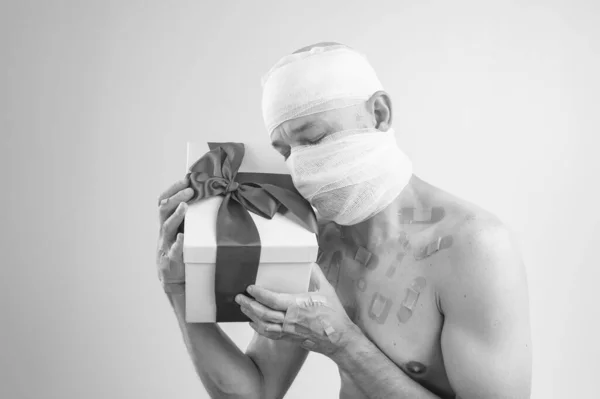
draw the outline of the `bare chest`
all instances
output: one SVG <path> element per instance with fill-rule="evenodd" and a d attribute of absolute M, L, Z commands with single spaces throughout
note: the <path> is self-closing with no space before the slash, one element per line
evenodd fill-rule
<path fill-rule="evenodd" d="M 319 262 L 329 281 L 335 288 L 349 316 L 372 342 L 409 376 L 424 385 L 441 393 L 452 392 L 443 365 L 440 340 L 444 317 L 440 313 L 434 286 L 436 269 L 444 265 L 443 247 L 449 243 L 436 237 L 417 240 L 404 236 L 399 239 L 377 244 L 364 248 L 339 241 L 322 252 Z"/>

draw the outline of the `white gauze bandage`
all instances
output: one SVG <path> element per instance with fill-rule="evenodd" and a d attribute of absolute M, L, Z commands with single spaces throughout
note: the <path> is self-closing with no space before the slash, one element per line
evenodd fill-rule
<path fill-rule="evenodd" d="M 359 223 L 379 213 L 393 202 L 409 182 L 412 175 L 412 163 L 397 145 L 394 130 L 390 128 L 386 133 L 373 128 L 342 131 L 327 136 L 316 145 L 297 146 L 293 148 L 287 162 L 296 188 L 316 209 L 321 217 L 341 225 L 351 225 Z"/>
<path fill-rule="evenodd" d="M 330 110 L 353 106 L 366 101 L 376 92 L 384 89 L 375 72 L 364 55 L 341 44 L 327 47 L 315 47 L 308 51 L 286 56 L 276 63 L 262 79 L 263 94 L 262 101 L 263 119 L 269 135 L 283 122 L 296 118 Z"/>
<path fill-rule="evenodd" d="M 390 205 L 408 183 L 412 175 L 412 164 L 403 152 L 397 147 L 393 129 L 383 132 L 373 128 L 348 130 L 331 134 L 320 140 L 318 144 L 305 146 L 292 146 L 290 155 L 286 163 L 297 189 L 316 209 L 320 216 L 341 225 L 352 225 L 370 218 Z M 316 47 L 307 52 L 303 52 L 283 57 L 263 78 L 263 93 L 262 106 L 264 122 L 270 136 L 281 123 L 292 119 L 364 103 L 374 94 L 383 88 L 375 72 L 364 55 L 343 45 Z"/>

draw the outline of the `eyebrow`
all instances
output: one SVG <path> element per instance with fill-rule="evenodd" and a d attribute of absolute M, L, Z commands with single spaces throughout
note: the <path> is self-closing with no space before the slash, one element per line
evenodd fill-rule
<path fill-rule="evenodd" d="M 308 129 L 316 126 L 320 124 L 319 122 L 312 120 L 314 121 L 308 121 L 304 123 L 298 127 L 294 129 L 292 130 L 297 133 L 301 133 Z"/>

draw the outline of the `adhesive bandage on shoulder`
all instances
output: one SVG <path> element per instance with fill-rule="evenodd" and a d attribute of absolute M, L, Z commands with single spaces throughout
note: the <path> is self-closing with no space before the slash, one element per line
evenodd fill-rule
<path fill-rule="evenodd" d="M 446 249 L 451 247 L 453 243 L 453 239 L 451 235 L 447 235 L 445 236 L 440 236 L 431 242 L 426 246 L 415 252 L 414 256 L 415 260 L 421 260 L 433 255 L 442 249 Z"/>
<path fill-rule="evenodd" d="M 263 119 L 269 135 L 282 123 L 288 120 L 330 110 L 352 106 L 368 100 L 373 94 L 383 88 L 374 70 L 362 53 L 342 45 L 315 47 L 308 51 L 286 56 L 279 60 L 262 79 L 263 94 L 262 101 Z"/>
<path fill-rule="evenodd" d="M 401 212 L 397 213 L 400 217 L 400 223 L 405 224 L 432 224 L 438 222 L 444 218 L 445 212 L 442 207 L 424 208 L 414 208 L 411 207 L 407 208 L 402 208 Z"/>

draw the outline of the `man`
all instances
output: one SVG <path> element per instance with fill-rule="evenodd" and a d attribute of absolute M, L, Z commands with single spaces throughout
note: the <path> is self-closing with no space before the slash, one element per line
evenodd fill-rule
<path fill-rule="evenodd" d="M 311 277 L 311 292 L 300 295 L 277 294 L 258 287 L 248 287 L 248 295 L 239 294 L 237 300 L 256 333 L 245 354 L 214 324 L 185 324 L 184 271 L 182 260 L 182 234 L 176 234 L 193 193 L 186 180 L 177 183 L 160 195 L 159 275 L 178 317 L 186 344 L 202 383 L 213 397 L 244 398 L 283 398 L 310 350 L 329 356 L 339 367 L 342 382 L 340 398 L 460 398 L 464 399 L 529 398 L 531 380 L 531 348 L 527 284 L 523 264 L 508 231 L 496 217 L 474 205 L 426 183 L 412 173 L 411 163 L 395 144 L 391 102 L 363 55 L 339 43 L 320 43 L 299 50 L 278 62 L 263 80 L 263 116 L 273 145 L 285 158 L 297 190 L 315 206 L 319 220 L 319 257 Z"/>

